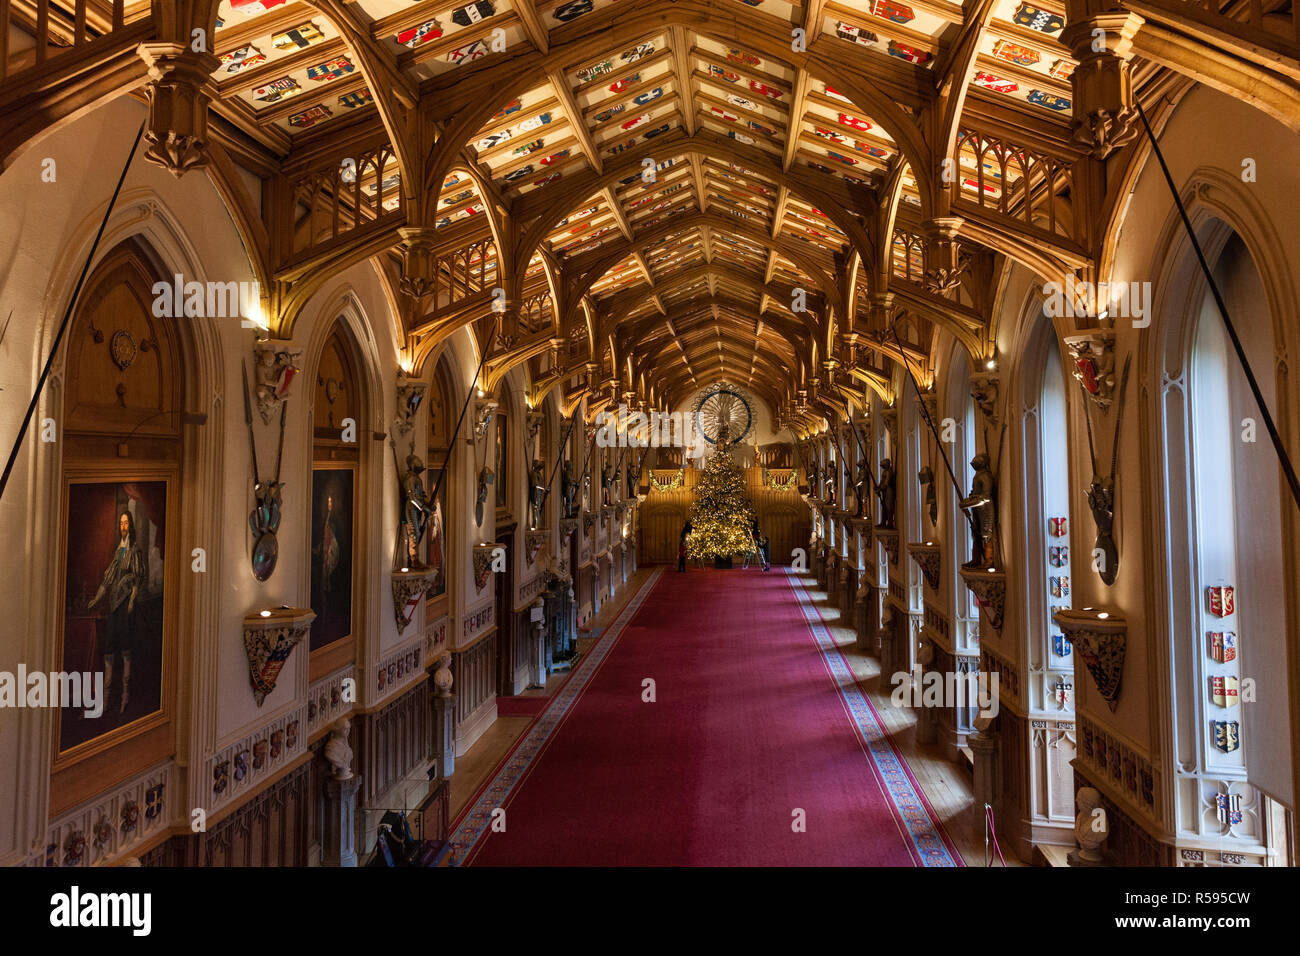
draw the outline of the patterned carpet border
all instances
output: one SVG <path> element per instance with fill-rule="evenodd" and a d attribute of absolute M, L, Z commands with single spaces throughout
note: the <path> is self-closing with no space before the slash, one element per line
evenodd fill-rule
<path fill-rule="evenodd" d="M 468 863 L 477 845 L 490 826 L 494 810 L 504 805 L 565 718 L 617 641 L 623 630 L 661 578 L 664 569 L 655 568 L 592 647 L 584 656 L 573 673 L 530 727 L 484 788 L 476 795 L 469 809 L 460 819 L 451 836 L 452 865 L 459 866 Z"/>
<path fill-rule="evenodd" d="M 966 865 L 948 837 L 941 823 L 932 817 L 931 808 L 871 702 L 861 687 L 797 572 L 787 568 L 786 574 L 818 647 L 873 762 L 887 793 L 907 831 L 917 862 L 926 867 L 958 867 Z"/>

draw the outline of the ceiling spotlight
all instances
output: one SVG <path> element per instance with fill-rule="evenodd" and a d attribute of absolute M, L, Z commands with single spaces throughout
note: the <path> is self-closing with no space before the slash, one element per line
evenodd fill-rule
<path fill-rule="evenodd" d="M 986 369 L 991 371 L 996 368 L 996 359 L 990 358 L 985 364 Z"/>

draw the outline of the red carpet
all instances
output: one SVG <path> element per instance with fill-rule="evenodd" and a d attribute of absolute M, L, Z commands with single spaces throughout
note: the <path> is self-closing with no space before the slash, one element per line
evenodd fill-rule
<path fill-rule="evenodd" d="M 962 865 L 907 772 L 886 738 L 873 731 L 893 771 L 887 777 L 908 792 L 892 800 L 865 736 L 839 691 L 790 580 L 775 570 L 664 572 L 650 593 L 634 600 L 576 673 L 474 802 L 453 836 L 461 863 L 496 865 L 916 865 Z M 505 807 L 505 832 L 492 831 L 492 810 Z M 642 702 L 643 680 L 655 681 L 656 702 Z M 792 831 L 798 809 L 806 822 L 805 832 Z"/>

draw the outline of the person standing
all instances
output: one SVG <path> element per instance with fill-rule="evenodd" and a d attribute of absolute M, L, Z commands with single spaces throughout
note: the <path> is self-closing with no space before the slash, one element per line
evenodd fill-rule
<path fill-rule="evenodd" d="M 147 571 L 143 553 L 138 544 L 133 516 L 128 510 L 122 510 L 119 516 L 120 540 L 105 571 L 99 589 L 87 607 L 93 607 L 101 600 L 107 598 L 107 618 L 104 649 L 105 693 L 109 693 L 113 682 L 115 657 L 120 654 L 122 661 L 121 686 L 119 713 L 125 712 L 129 699 L 132 652 L 136 627 L 135 608 L 142 587 L 147 581 Z"/>

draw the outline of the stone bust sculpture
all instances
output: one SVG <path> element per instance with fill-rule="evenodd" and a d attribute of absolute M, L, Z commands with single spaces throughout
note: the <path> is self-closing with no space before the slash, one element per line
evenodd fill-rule
<path fill-rule="evenodd" d="M 333 780 L 347 780 L 353 777 L 351 766 L 353 752 L 348 742 L 350 730 L 350 720 L 344 716 L 335 724 L 323 748 L 324 757 L 331 764 Z"/>
<path fill-rule="evenodd" d="M 1094 787 L 1082 787 L 1076 794 L 1075 800 L 1077 811 L 1074 832 L 1080 850 L 1069 855 L 1069 859 L 1072 865 L 1098 865 L 1105 861 L 1100 849 L 1109 835 L 1109 823 L 1104 809 L 1101 805 L 1101 795 Z"/>

